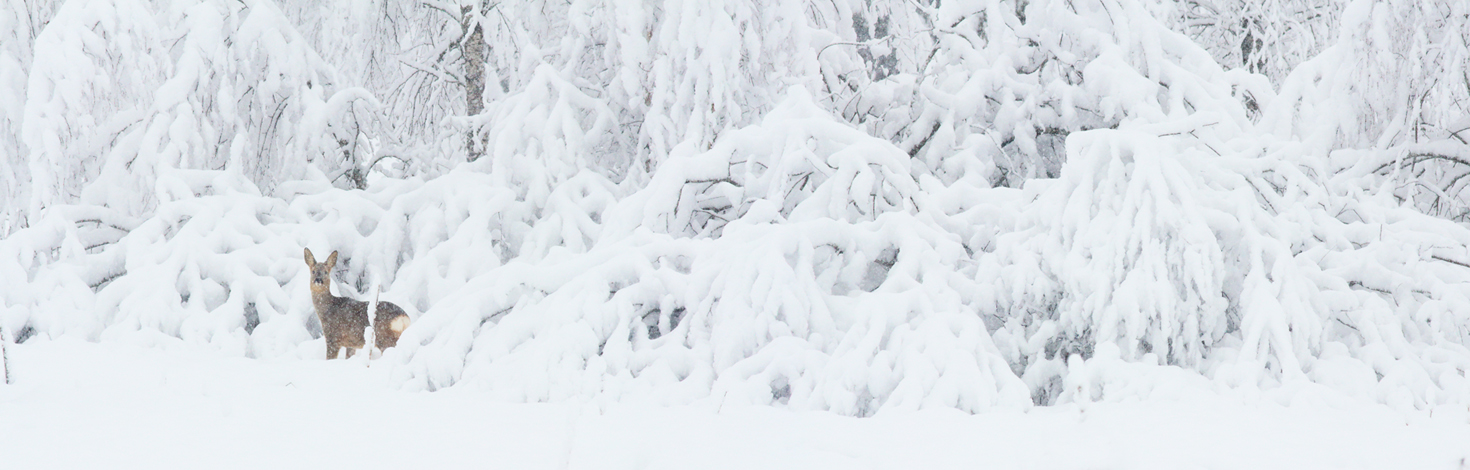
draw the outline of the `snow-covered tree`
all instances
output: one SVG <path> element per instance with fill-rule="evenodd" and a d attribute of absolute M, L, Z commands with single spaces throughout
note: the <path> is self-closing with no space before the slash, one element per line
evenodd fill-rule
<path fill-rule="evenodd" d="M 36 39 L 35 56 L 48 58 L 32 65 L 26 97 L 23 132 L 25 145 L 30 150 L 29 165 L 32 188 L 28 211 L 34 214 L 47 207 L 81 201 L 83 191 L 98 178 L 112 158 L 123 160 L 118 164 L 132 164 L 129 156 L 112 156 L 116 147 L 133 147 L 136 143 L 121 143 L 122 136 L 134 132 L 153 101 L 155 92 L 170 73 L 170 66 L 157 23 L 144 3 L 129 0 L 66 2 Z M 128 187 L 128 198 L 110 201 L 125 204 L 138 197 L 137 190 Z M 109 202 L 105 198 L 90 198 L 87 202 L 95 204 Z"/>
<path fill-rule="evenodd" d="M 1339 393 L 1411 410 L 1464 405 L 1470 394 L 1470 237 L 1464 219 L 1466 10 L 1455 2 L 1144 0 L 455 2 L 328 2 L 75 0 L 57 8 L 29 4 L 0 13 L 0 35 L 35 39 L 0 44 L 0 98 L 19 100 L 0 114 L 0 159 L 23 170 L 3 182 L 6 238 L 0 241 L 0 284 L 28 286 L 0 291 L 0 328 L 15 338 L 71 336 L 163 346 L 188 342 L 253 357 L 320 356 L 299 248 L 340 251 L 337 293 L 362 299 L 374 286 L 416 318 L 382 362 L 406 388 L 476 387 L 513 402 L 589 398 L 666 403 L 759 404 L 858 415 L 937 407 L 977 411 L 1096 400 L 1148 399 L 1181 387 L 1232 388 L 1249 393 Z"/>
<path fill-rule="evenodd" d="M 30 200 L 29 152 L 22 138 L 22 127 L 28 75 L 33 61 L 34 41 L 59 6 L 59 1 L 36 1 L 6 0 L 0 10 L 0 103 L 8 103 L 0 109 L 0 162 L 6 170 L 0 176 L 0 235 L 7 235 L 14 230 L 26 225 L 26 215 Z"/>
<path fill-rule="evenodd" d="M 1208 51 L 1222 67 L 1243 69 L 1265 75 L 1274 83 L 1280 84 L 1300 63 L 1315 56 L 1337 39 L 1341 10 L 1346 2 L 1339 0 L 1176 0 L 1171 4 L 1164 2 L 1156 13 L 1176 30 L 1184 33 Z"/>

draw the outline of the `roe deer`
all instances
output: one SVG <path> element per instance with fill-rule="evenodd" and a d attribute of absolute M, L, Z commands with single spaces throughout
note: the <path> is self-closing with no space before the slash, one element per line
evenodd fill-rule
<path fill-rule="evenodd" d="M 368 302 L 330 295 L 330 274 L 337 261 L 338 253 L 334 250 L 324 263 L 317 263 L 308 247 L 304 252 L 304 258 L 310 272 L 310 286 L 313 303 L 321 324 L 326 343 L 326 359 L 336 359 L 340 348 L 348 348 L 344 356 L 349 359 L 356 350 L 365 349 L 364 329 L 368 326 Z M 375 322 L 375 344 L 380 350 L 395 346 L 398 338 L 409 325 L 409 319 L 402 309 L 389 302 L 378 302 Z"/>

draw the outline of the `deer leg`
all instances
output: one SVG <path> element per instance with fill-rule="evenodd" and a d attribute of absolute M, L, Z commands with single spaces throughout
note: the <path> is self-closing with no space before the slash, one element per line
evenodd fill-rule
<path fill-rule="evenodd" d="M 350 347 L 346 347 L 345 350 L 345 357 L 346 359 L 350 359 L 353 355 L 355 351 L 355 349 Z"/>
<path fill-rule="evenodd" d="M 340 347 L 337 340 L 329 336 L 326 343 L 326 359 L 331 360 L 337 358 Z"/>

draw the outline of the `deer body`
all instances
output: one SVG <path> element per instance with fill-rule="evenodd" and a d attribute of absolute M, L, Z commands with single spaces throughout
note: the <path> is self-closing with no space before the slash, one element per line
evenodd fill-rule
<path fill-rule="evenodd" d="M 344 356 L 349 359 L 356 351 L 366 348 L 364 331 L 368 324 L 368 302 L 330 295 L 330 274 L 336 263 L 338 254 L 335 250 L 324 263 L 317 263 L 309 249 L 304 249 L 304 259 L 311 273 L 310 282 L 313 304 L 320 321 L 326 342 L 326 359 L 336 359 L 341 348 L 348 348 Z M 374 325 L 375 346 L 381 349 L 395 346 L 398 338 L 410 323 L 407 314 L 399 307 L 389 302 L 378 302 Z"/>
<path fill-rule="evenodd" d="M 378 302 L 377 311 L 374 317 L 374 330 L 375 346 L 380 350 L 385 350 L 390 347 L 394 347 L 402 333 L 410 324 L 409 317 L 401 308 L 390 302 Z"/>

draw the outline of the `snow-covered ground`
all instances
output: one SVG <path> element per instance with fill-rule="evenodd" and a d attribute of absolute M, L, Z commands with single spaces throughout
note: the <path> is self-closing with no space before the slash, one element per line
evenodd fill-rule
<path fill-rule="evenodd" d="M 1384 406 L 1351 402 L 1278 404 L 1271 400 L 1208 393 L 1151 402 L 1074 404 L 971 415 L 952 410 L 884 413 L 865 419 L 760 406 L 718 408 L 711 406 L 648 407 L 622 403 L 570 402 L 555 404 L 501 403 L 468 388 L 433 392 L 402 392 L 387 378 L 387 367 L 369 367 L 365 360 L 244 359 L 209 350 L 162 349 L 61 339 L 32 341 L 10 347 L 14 384 L 0 387 L 0 467 L 12 470 L 46 468 L 351 468 L 680 469 L 699 468 L 820 469 L 952 468 L 1301 469 L 1319 468 L 1462 469 L 1470 465 L 1470 426 L 1464 413 L 1403 415 Z"/>

